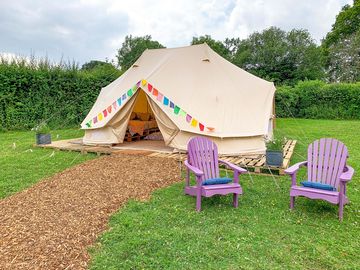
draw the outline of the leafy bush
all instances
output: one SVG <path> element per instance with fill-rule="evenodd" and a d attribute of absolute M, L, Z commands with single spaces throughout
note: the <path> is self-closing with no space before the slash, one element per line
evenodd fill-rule
<path fill-rule="evenodd" d="M 330 84 L 320 81 L 303 81 L 305 82 L 300 82 L 292 88 L 288 87 L 278 87 L 276 94 L 276 113 L 278 117 L 293 117 L 302 118 L 325 119 L 360 119 L 360 82 L 351 84 L 341 83 Z"/>
<path fill-rule="evenodd" d="M 105 86 L 120 76 L 120 71 L 114 68 L 98 69 L 91 71 L 82 71 L 74 64 L 67 64 L 61 63 L 57 65 L 51 64 L 46 60 L 37 61 L 22 59 L 7 61 L 0 58 L 0 126 L 4 129 L 29 129 L 35 127 L 41 122 L 45 122 L 51 127 L 61 128 L 65 127 L 78 126 L 87 114 L 97 97 L 101 88 Z"/>

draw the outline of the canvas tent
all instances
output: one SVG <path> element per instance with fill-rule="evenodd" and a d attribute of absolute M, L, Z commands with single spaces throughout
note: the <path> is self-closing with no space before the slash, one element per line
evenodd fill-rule
<path fill-rule="evenodd" d="M 176 149 L 185 150 L 189 139 L 194 136 L 207 136 L 216 142 L 221 154 L 234 154 L 263 152 L 265 148 L 264 138 L 272 136 L 273 101 L 275 90 L 274 84 L 259 78 L 243 70 L 224 59 L 216 53 L 206 44 L 178 48 L 146 50 L 136 62 L 121 77 L 102 89 L 94 105 L 81 125 L 85 132 L 83 140 L 84 144 L 115 144 L 122 143 L 132 111 L 147 111 L 151 110 L 154 115 L 158 126 L 164 138 L 165 144 Z"/>

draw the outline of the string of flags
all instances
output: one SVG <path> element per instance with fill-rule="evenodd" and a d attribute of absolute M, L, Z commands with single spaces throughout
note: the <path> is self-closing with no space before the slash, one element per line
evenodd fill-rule
<path fill-rule="evenodd" d="M 131 88 L 125 93 L 102 111 L 86 123 L 86 127 L 91 128 L 93 124 L 95 124 L 101 121 L 107 117 L 111 114 L 117 111 L 125 102 L 128 98 L 132 97 L 137 90 L 141 86 L 151 94 L 153 95 L 156 100 L 164 106 L 168 106 L 172 109 L 174 114 L 185 118 L 186 122 L 190 125 L 195 128 L 199 128 L 200 132 L 205 130 L 205 125 L 193 117 L 179 106 L 172 101 L 152 85 L 143 79 L 138 82 Z M 207 131 L 212 131 L 215 129 L 212 127 L 206 127 Z"/>

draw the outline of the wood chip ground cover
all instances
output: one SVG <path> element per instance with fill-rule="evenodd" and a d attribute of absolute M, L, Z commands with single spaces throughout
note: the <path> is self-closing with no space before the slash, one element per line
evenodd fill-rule
<path fill-rule="evenodd" d="M 147 200 L 155 189 L 161 188 L 180 181 L 178 164 L 175 160 L 137 155 L 128 155 L 118 155 L 106 156 L 75 166 L 41 182 L 30 188 L 0 201 L 0 269 L 86 269 L 90 258 L 87 250 L 96 240 L 100 233 L 107 229 L 107 224 L 110 216 L 130 199 Z"/>

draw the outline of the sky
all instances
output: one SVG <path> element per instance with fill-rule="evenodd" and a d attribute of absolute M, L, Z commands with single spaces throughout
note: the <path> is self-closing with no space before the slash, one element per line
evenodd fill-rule
<path fill-rule="evenodd" d="M 43 57 L 48 56 L 52 61 L 67 60 L 74 60 L 80 64 L 93 60 L 115 59 L 116 52 L 120 47 L 126 35 L 140 36 L 150 35 L 166 47 L 176 47 L 189 45 L 193 37 L 208 34 L 218 40 L 223 40 L 227 37 L 236 37 L 245 38 L 254 31 L 261 31 L 272 26 L 277 26 L 284 30 L 290 30 L 294 28 L 307 29 L 318 44 L 331 28 L 337 14 L 345 4 L 351 4 L 353 0 L 190 0 L 50 0 L 0 0 L 0 53 L 8 55 L 14 55 Z"/>

